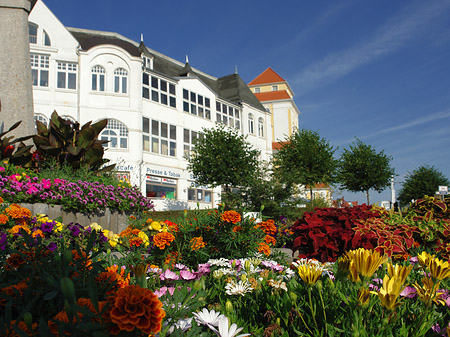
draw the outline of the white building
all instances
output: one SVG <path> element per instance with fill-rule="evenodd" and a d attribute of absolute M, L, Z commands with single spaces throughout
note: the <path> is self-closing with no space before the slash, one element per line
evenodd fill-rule
<path fill-rule="evenodd" d="M 157 210 L 195 208 L 198 202 L 201 208 L 215 207 L 220 200 L 220 188 L 213 189 L 203 186 L 196 186 L 187 168 L 186 156 L 191 151 L 193 141 L 202 129 L 214 127 L 216 123 L 223 123 L 248 136 L 248 141 L 261 151 L 261 160 L 269 160 L 272 152 L 271 113 L 265 109 L 237 73 L 218 78 L 191 67 L 188 61 L 182 63 L 149 48 L 142 41 L 138 43 L 115 33 L 65 27 L 53 14 L 42 1 L 38 0 L 29 16 L 30 47 L 35 118 L 47 124 L 51 114 L 55 109 L 60 116 L 77 121 L 81 124 L 107 118 L 109 122 L 100 137 L 109 140 L 104 156 L 116 163 L 119 173 L 141 188 L 143 194 L 153 199 Z"/>

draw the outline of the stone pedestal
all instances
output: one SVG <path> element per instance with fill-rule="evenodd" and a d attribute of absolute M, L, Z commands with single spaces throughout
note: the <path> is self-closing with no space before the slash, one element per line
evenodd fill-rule
<path fill-rule="evenodd" d="M 0 119 L 0 130 L 3 123 L 3 131 L 5 131 L 17 121 L 22 121 L 21 125 L 11 133 L 16 138 L 23 136 L 35 134 L 30 60 L 28 25 L 28 16 L 31 5 L 31 0 L 0 0 L 0 100 L 1 104 Z"/>

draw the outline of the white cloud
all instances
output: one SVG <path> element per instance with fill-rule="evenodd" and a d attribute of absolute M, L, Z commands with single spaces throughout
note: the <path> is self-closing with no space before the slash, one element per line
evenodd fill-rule
<path fill-rule="evenodd" d="M 347 49 L 332 53 L 328 55 L 323 59 L 312 64 L 295 76 L 291 81 L 293 85 L 302 87 L 303 92 L 306 90 L 311 90 L 320 87 L 348 74 L 358 68 L 383 56 L 394 52 L 402 47 L 418 35 L 425 32 L 428 25 L 439 16 L 447 15 L 450 8 L 450 2 L 446 1 L 434 1 L 432 2 L 419 2 L 418 5 L 414 4 L 408 7 L 398 15 L 390 19 L 375 32 L 371 38 L 360 44 Z"/>

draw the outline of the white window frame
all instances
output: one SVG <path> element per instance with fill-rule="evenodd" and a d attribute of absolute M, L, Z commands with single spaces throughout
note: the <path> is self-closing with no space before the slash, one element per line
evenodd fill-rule
<path fill-rule="evenodd" d="M 278 85 L 273 85 L 272 87 L 272 91 L 278 91 Z"/>
<path fill-rule="evenodd" d="M 260 93 L 260 87 L 255 87 L 254 90 L 255 93 Z"/>
<path fill-rule="evenodd" d="M 51 40 L 49 35 L 44 29 L 43 32 L 43 45 L 46 46 L 51 46 Z"/>
<path fill-rule="evenodd" d="M 176 125 L 174 125 L 163 122 L 145 117 L 143 117 L 143 151 L 151 152 L 153 153 L 171 157 L 176 157 L 177 155 L 176 135 L 177 129 Z"/>
<path fill-rule="evenodd" d="M 106 71 L 104 67 L 100 65 L 96 65 L 91 68 L 91 91 L 98 92 L 105 92 L 106 90 Z M 102 89 L 101 84 L 103 84 L 103 88 Z M 95 83 L 95 88 L 94 86 Z"/>
<path fill-rule="evenodd" d="M 129 131 L 125 124 L 117 120 L 113 119 L 108 119 L 107 125 L 100 135 L 100 140 L 106 140 L 110 141 L 102 146 L 111 149 L 119 149 L 124 150 L 129 148 L 129 144 L 128 137 Z"/>
<path fill-rule="evenodd" d="M 151 101 L 156 102 L 169 107 L 176 108 L 176 90 L 175 83 L 151 75 L 143 72 L 143 81 L 142 79 L 143 88 L 142 97 Z"/>
<path fill-rule="evenodd" d="M 249 132 L 250 134 L 254 134 L 254 117 L 252 113 L 249 113 L 248 118 L 248 122 Z"/>
<path fill-rule="evenodd" d="M 126 69 L 122 68 L 117 68 L 114 72 L 114 92 L 116 93 L 123 94 L 127 94 L 128 92 L 128 72 Z"/>
<path fill-rule="evenodd" d="M 199 202 L 203 203 L 210 204 L 212 203 L 213 191 L 209 189 L 200 188 L 194 187 L 189 187 L 188 190 L 188 201 L 195 202 Z M 210 200 L 205 202 L 205 198 L 208 193 L 209 195 Z M 193 193 L 194 198 L 192 198 L 192 191 Z"/>
<path fill-rule="evenodd" d="M 38 30 L 38 25 L 31 22 L 29 22 L 28 25 L 29 39 L 29 43 L 32 44 L 37 44 Z M 31 28 L 35 29 L 36 33 L 32 35 Z"/>
<path fill-rule="evenodd" d="M 77 86 L 77 64 L 75 63 L 61 62 L 57 62 L 57 89 L 65 89 L 76 90 Z"/>
<path fill-rule="evenodd" d="M 211 99 L 209 98 L 187 89 L 183 89 L 183 111 L 200 117 L 211 121 Z"/>
<path fill-rule="evenodd" d="M 259 117 L 258 120 L 258 136 L 260 137 L 264 137 L 264 119 L 261 117 Z"/>
<path fill-rule="evenodd" d="M 236 108 L 222 102 L 216 100 L 216 123 L 220 123 L 236 129 L 240 130 L 241 126 L 241 122 L 240 118 L 241 114 L 239 109 Z"/>
<path fill-rule="evenodd" d="M 32 74 L 32 85 L 39 87 L 49 87 L 49 64 L 50 56 L 41 54 L 30 53 L 30 58 Z"/>
<path fill-rule="evenodd" d="M 47 128 L 49 124 L 49 119 L 44 115 L 39 113 L 35 113 L 34 115 L 34 119 L 35 121 L 39 121 L 43 123 Z M 35 129 L 36 127 L 36 122 L 35 124 Z"/>

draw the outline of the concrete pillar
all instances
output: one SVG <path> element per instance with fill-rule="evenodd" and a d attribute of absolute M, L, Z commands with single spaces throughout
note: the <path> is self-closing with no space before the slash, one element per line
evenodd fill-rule
<path fill-rule="evenodd" d="M 16 138 L 22 136 L 35 134 L 32 89 L 28 26 L 28 16 L 31 5 L 31 0 L 0 0 L 0 101 L 1 105 L 0 118 L 0 129 L 3 123 L 3 130 L 5 131 L 17 121 L 22 121 L 21 125 L 10 134 Z"/>

